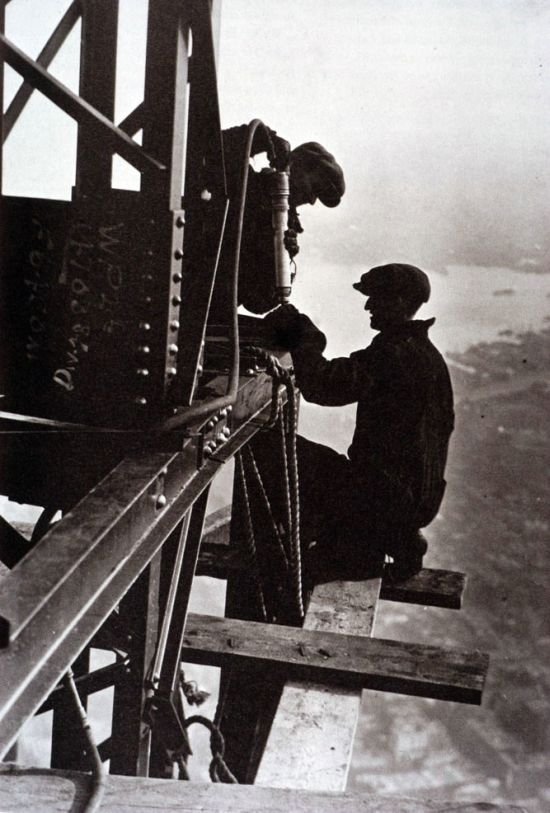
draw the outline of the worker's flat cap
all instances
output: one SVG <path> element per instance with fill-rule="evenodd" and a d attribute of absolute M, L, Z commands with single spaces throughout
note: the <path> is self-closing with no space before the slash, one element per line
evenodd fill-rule
<path fill-rule="evenodd" d="M 421 302 L 428 302 L 431 291 L 429 279 L 425 272 L 414 266 L 401 263 L 392 263 L 375 267 L 364 273 L 359 281 L 352 286 L 364 295 L 370 295 L 376 292 L 393 293 L 412 297 Z"/>
<path fill-rule="evenodd" d="M 318 191 L 317 197 L 324 205 L 331 208 L 338 205 L 345 191 L 345 183 L 343 170 L 336 161 L 333 155 L 320 144 L 316 142 L 307 142 L 295 148 L 291 153 L 291 161 L 302 161 L 315 170 L 319 179 L 321 187 Z"/>

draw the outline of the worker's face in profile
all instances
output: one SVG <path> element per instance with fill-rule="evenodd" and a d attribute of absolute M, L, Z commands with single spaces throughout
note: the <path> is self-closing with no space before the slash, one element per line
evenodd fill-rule
<path fill-rule="evenodd" d="M 317 199 L 320 186 L 320 181 L 315 170 L 307 169 L 300 161 L 296 161 L 291 164 L 289 182 L 290 194 L 289 201 L 292 206 L 297 207 L 305 204 L 309 204 L 313 205 Z"/>
<path fill-rule="evenodd" d="M 401 324 L 407 321 L 410 317 L 409 315 L 410 307 L 401 296 L 391 293 L 377 292 L 368 296 L 364 309 L 370 312 L 370 326 L 376 330 L 381 330 L 393 325 Z"/>

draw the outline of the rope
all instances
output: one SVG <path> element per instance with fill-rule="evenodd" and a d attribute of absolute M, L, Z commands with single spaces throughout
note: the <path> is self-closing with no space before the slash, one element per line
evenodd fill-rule
<path fill-rule="evenodd" d="M 280 562 L 285 573 L 288 572 L 289 563 L 287 553 L 284 546 L 282 537 L 274 516 L 265 487 L 252 450 L 250 446 L 246 446 L 242 452 L 247 455 L 248 461 L 247 466 L 254 475 L 256 484 L 269 519 L 269 522 L 273 536 L 276 542 L 275 549 L 279 555 Z"/>
<path fill-rule="evenodd" d="M 247 485 L 244 465 L 242 457 L 242 453 L 237 453 L 236 458 L 238 475 L 240 479 L 244 501 L 245 509 L 245 540 L 247 548 L 247 553 L 253 566 L 253 571 L 256 576 L 255 581 L 257 596 L 263 621 L 267 621 L 267 613 L 264 596 L 259 576 L 259 570 L 257 552 L 252 519 L 249 496 Z"/>
<path fill-rule="evenodd" d="M 195 715 L 186 719 L 183 724 L 185 729 L 196 723 L 203 725 L 210 731 L 210 746 L 212 755 L 212 759 L 209 768 L 209 772 L 212 782 L 234 783 L 238 783 L 237 779 L 230 770 L 224 760 L 225 746 L 225 742 L 222 734 L 219 728 L 209 719 L 201 715 Z"/>
<path fill-rule="evenodd" d="M 291 512 L 290 567 L 296 608 L 298 617 L 301 622 L 305 615 L 303 594 L 300 528 L 300 507 L 297 450 L 297 406 L 295 389 L 291 381 L 287 381 L 285 385 L 287 390 L 289 428 L 286 434 L 286 449 L 287 457 L 289 501 Z"/>
<path fill-rule="evenodd" d="M 290 370 L 282 366 L 275 357 L 258 347 L 252 345 L 247 349 L 258 357 L 264 365 L 267 373 L 273 380 L 272 410 L 268 425 L 273 426 L 277 421 L 280 425 L 285 495 L 286 523 L 288 546 L 287 559 L 290 564 L 290 571 L 292 595 L 292 609 L 300 623 L 305 615 L 304 608 L 300 535 L 300 516 L 298 471 L 296 437 L 297 433 L 297 406 L 296 391 Z M 287 395 L 288 426 L 285 430 L 284 416 L 280 407 L 279 388 L 282 384 L 285 388 Z M 275 393 L 277 397 L 277 410 L 274 409 Z"/>

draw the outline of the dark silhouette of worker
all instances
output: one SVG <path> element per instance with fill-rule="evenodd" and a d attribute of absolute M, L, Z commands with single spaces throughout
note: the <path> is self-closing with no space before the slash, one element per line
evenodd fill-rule
<path fill-rule="evenodd" d="M 356 428 L 347 456 L 303 438 L 298 438 L 302 543 L 310 577 L 314 582 L 381 574 L 386 554 L 394 560 L 387 568 L 395 579 L 405 579 L 420 571 L 427 544 L 420 531 L 435 518 L 445 491 L 444 473 L 449 439 L 454 425 L 453 395 L 446 363 L 427 335 L 435 319 L 417 320 L 413 318 L 421 304 L 427 302 L 431 293 L 428 277 L 422 270 L 408 264 L 394 263 L 372 268 L 353 287 L 367 298 L 365 309 L 370 312 L 370 326 L 379 332 L 368 346 L 346 357 L 327 360 L 323 354 L 327 339 L 308 317 L 287 304 L 264 318 L 275 343 L 291 351 L 297 383 L 305 399 L 317 404 L 335 406 L 357 402 Z M 258 442 L 258 454 L 265 477 L 271 478 L 276 461 L 272 450 L 263 452 Z"/>
<path fill-rule="evenodd" d="M 330 152 L 317 142 L 307 142 L 292 150 L 287 141 L 268 128 L 260 127 L 256 132 L 252 145 L 252 156 L 267 152 L 275 169 L 289 168 L 289 184 L 290 188 L 288 226 L 285 236 L 285 247 L 291 260 L 299 251 L 298 236 L 303 230 L 296 207 L 306 204 L 313 205 L 317 200 L 329 207 L 337 207 L 345 190 L 344 173 Z M 272 216 L 272 204 L 270 192 L 270 170 L 256 171 L 249 167 L 247 195 L 241 244 L 238 300 L 247 310 L 255 314 L 264 314 L 276 306 Z M 234 254 L 244 151 L 248 132 L 247 124 L 222 131 L 228 196 L 230 203 L 226 232 L 210 314 L 210 321 L 228 322 L 231 298 L 230 285 Z"/>

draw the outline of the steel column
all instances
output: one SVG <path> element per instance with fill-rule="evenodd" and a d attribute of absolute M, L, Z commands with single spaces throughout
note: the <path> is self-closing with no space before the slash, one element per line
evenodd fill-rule
<path fill-rule="evenodd" d="M 110 740 L 110 773 L 134 776 L 148 776 L 151 741 L 150 729 L 143 723 L 143 713 L 146 697 L 146 680 L 157 642 L 159 610 L 160 553 L 158 553 L 149 566 L 122 600 L 119 609 L 119 620 L 127 631 L 126 646 L 130 655 L 130 663 L 125 678 L 115 688 L 112 732 Z"/>
<path fill-rule="evenodd" d="M 185 328 L 185 344 L 181 349 L 176 399 L 179 404 L 188 405 L 193 399 L 205 336 L 207 318 L 219 259 L 227 212 L 227 195 L 216 74 L 216 69 L 211 16 L 207 4 L 193 0 L 188 0 L 193 48 L 190 72 L 188 131 L 186 151 L 185 201 L 186 217 L 186 239 L 184 245 L 185 258 L 181 320 Z"/>
<path fill-rule="evenodd" d="M 82 21 L 80 67 L 80 96 L 110 120 L 114 121 L 116 66 L 119 0 L 82 0 Z M 89 194 L 101 195 L 111 189 L 112 155 L 105 147 L 97 132 L 88 126 L 79 125 L 78 132 L 76 176 L 76 193 L 78 197 Z"/>
<path fill-rule="evenodd" d="M 240 782 L 249 784 L 253 782 L 286 679 L 285 673 L 274 664 L 266 668 L 263 664 L 235 661 L 221 668 L 220 697 L 215 718 L 225 738 L 227 763 Z M 228 573 L 225 613 L 226 617 L 260 622 L 261 616 L 253 574 L 248 566 L 241 571 Z M 244 495 L 236 472 L 233 487 L 233 507 L 230 530 L 230 550 L 245 550 L 244 540 L 246 534 L 244 523 Z M 241 690 L 246 686 L 246 694 Z"/>
<path fill-rule="evenodd" d="M 143 172 L 141 191 L 162 211 L 180 209 L 183 180 L 183 152 L 185 132 L 188 52 L 188 23 L 185 12 L 187 3 L 171 0 L 153 0 L 149 5 L 143 120 L 143 148 L 156 157 L 166 168 L 166 173 Z"/>
<path fill-rule="evenodd" d="M 190 510 L 188 522 L 184 521 L 180 534 L 174 534 L 178 545 L 174 555 L 164 547 L 163 552 L 166 568 L 166 577 L 162 595 L 169 599 L 165 606 L 153 676 L 153 696 L 151 701 L 160 729 L 153 727 L 150 772 L 150 776 L 165 777 L 167 766 L 165 743 L 172 742 L 174 748 L 180 748 L 187 735 L 180 730 L 178 717 L 179 699 L 178 692 L 181 663 L 181 652 L 190 594 L 200 546 L 209 492 L 207 487 Z M 163 632 L 165 637 L 160 648 Z"/>

